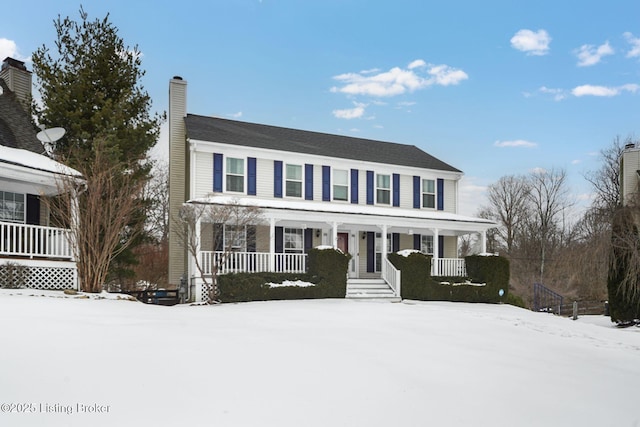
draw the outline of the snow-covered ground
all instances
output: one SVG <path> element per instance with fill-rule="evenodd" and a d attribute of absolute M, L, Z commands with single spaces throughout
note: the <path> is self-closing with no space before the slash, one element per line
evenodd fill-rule
<path fill-rule="evenodd" d="M 501 305 L 408 302 L 400 303 L 360 302 L 348 300 L 282 301 L 206 306 L 152 306 L 130 301 L 106 299 L 55 298 L 61 293 L 12 291 L 0 289 L 0 385 L 0 426 L 517 426 L 639 426 L 640 410 L 637 393 L 640 382 L 640 328 L 616 329 L 604 317 L 585 317 L 575 321 Z"/>

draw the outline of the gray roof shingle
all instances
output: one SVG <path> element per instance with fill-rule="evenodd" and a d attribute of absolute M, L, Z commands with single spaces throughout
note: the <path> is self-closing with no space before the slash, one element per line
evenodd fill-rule
<path fill-rule="evenodd" d="M 188 138 L 197 140 L 277 150 L 297 153 L 301 153 L 387 164 L 415 167 L 427 169 L 456 172 L 461 171 L 412 145 L 408 145 L 300 130 L 231 120 L 197 115 L 188 114 L 185 119 Z"/>
<path fill-rule="evenodd" d="M 36 137 L 36 130 L 32 123 L 28 114 L 17 99 L 14 93 L 10 91 L 4 80 L 0 78 L 0 145 L 27 150 L 40 154 L 44 153 L 44 148 L 42 144 Z"/>

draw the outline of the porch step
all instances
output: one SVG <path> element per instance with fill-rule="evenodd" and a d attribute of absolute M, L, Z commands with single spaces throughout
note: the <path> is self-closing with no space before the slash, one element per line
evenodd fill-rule
<path fill-rule="evenodd" d="M 346 298 L 355 299 L 367 299 L 400 300 L 400 298 L 396 297 L 393 291 L 385 281 L 381 279 L 349 279 L 347 282 L 347 289 Z"/>

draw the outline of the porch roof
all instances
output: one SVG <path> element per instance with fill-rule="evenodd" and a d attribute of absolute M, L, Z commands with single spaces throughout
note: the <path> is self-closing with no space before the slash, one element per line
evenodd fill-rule
<path fill-rule="evenodd" d="M 441 211 L 365 205 L 347 203 L 296 201 L 277 199 L 262 199 L 221 195 L 212 195 L 208 197 L 192 199 L 187 203 L 200 204 L 213 204 L 224 205 L 234 203 L 243 206 L 254 206 L 263 209 L 263 216 L 266 220 L 273 219 L 284 225 L 303 224 L 309 227 L 322 228 L 331 223 L 347 224 L 368 227 L 385 225 L 396 230 L 411 233 L 413 231 L 438 229 L 442 234 L 459 235 L 475 232 L 483 232 L 496 226 L 494 222 L 486 219 L 466 216 Z"/>
<path fill-rule="evenodd" d="M 14 148 L 0 145 L 0 180 L 12 182 L 12 188 L 21 191 L 37 193 L 42 192 L 46 194 L 53 194 L 57 193 L 57 188 L 56 177 L 62 175 L 71 176 L 81 178 L 81 173 L 46 156 L 22 149 Z"/>

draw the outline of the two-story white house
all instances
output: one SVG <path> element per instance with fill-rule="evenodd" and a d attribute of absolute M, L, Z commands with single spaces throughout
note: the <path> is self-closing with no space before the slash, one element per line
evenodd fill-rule
<path fill-rule="evenodd" d="M 187 82 L 175 76 L 170 82 L 169 128 L 170 140 L 170 211 L 174 216 L 184 203 L 203 203 L 222 204 L 231 202 L 261 207 L 265 223 L 256 225 L 255 231 L 233 255 L 239 257 L 249 254 L 264 261 L 248 263 L 235 262 L 248 268 L 278 271 L 305 271 L 305 251 L 321 245 L 330 245 L 351 255 L 347 282 L 384 279 L 387 266 L 386 254 L 393 251 L 416 249 L 433 256 L 432 275 L 465 275 L 464 260 L 457 257 L 458 237 L 470 233 L 478 233 L 484 249 L 486 230 L 495 226 L 491 221 L 459 215 L 458 185 L 463 172 L 414 146 L 187 114 Z M 169 281 L 176 285 L 184 274 L 190 279 L 196 276 L 193 261 L 172 233 L 170 237 Z M 206 225 L 202 225 L 200 258 L 214 257 L 216 250 L 206 239 Z M 197 285 L 192 298 L 200 300 L 204 291 Z"/>

